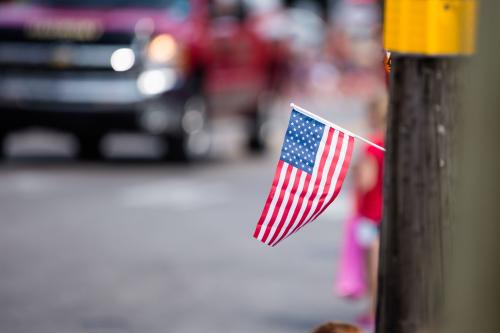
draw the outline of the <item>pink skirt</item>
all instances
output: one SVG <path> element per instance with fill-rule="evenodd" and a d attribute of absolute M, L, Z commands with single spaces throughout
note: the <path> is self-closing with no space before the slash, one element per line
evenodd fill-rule
<path fill-rule="evenodd" d="M 354 216 L 347 221 L 345 226 L 339 264 L 334 285 L 334 291 L 338 296 L 346 298 L 353 298 L 355 299 L 364 296 L 367 289 L 365 277 L 364 266 L 363 249 L 358 243 L 356 239 L 356 228 L 361 219 L 356 216 Z"/>

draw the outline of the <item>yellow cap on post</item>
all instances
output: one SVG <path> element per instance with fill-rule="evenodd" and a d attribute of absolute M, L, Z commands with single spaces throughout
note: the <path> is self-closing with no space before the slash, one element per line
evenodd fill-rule
<path fill-rule="evenodd" d="M 384 41 L 386 49 L 393 52 L 426 55 L 431 56 L 473 54 L 475 47 L 476 0 L 386 0 L 385 4 L 384 25 Z"/>

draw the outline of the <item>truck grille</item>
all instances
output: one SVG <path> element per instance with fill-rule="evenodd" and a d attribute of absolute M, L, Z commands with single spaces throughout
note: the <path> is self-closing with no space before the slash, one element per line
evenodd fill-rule
<path fill-rule="evenodd" d="M 126 47 L 130 47 L 132 43 L 132 38 L 131 34 L 119 33 L 106 33 L 101 35 L 98 39 L 90 41 L 64 40 L 38 40 L 29 38 L 20 30 L 1 30 L 0 33 L 1 38 L 0 43 L 0 70 L 22 69 L 55 71 L 80 70 L 97 70 L 108 71 L 112 70 L 110 64 L 110 57 L 115 50 Z"/>

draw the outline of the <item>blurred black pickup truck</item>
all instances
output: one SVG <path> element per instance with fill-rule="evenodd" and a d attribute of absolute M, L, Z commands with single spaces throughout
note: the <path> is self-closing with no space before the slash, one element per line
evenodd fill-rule
<path fill-rule="evenodd" d="M 258 105 L 260 96 L 269 90 L 269 69 L 274 59 L 261 39 L 252 31 L 250 22 L 238 23 L 227 19 L 216 25 L 210 1 L 200 0 L 185 1 L 177 0 L 31 0 L 0 5 L 0 156 L 5 154 L 2 143 L 9 132 L 36 125 L 73 133 L 79 141 L 79 158 L 93 159 L 101 157 L 100 143 L 105 134 L 114 131 L 139 131 L 155 135 L 165 141 L 169 158 L 188 159 L 206 153 L 209 147 L 208 120 L 214 112 L 224 109 L 224 102 L 235 101 L 229 113 L 245 114 L 249 120 L 248 133 L 249 148 L 259 149 L 263 147 L 261 110 Z"/>

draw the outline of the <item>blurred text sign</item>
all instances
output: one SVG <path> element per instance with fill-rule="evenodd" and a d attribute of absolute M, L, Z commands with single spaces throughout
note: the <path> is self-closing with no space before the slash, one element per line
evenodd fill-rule
<path fill-rule="evenodd" d="M 473 54 L 475 47 L 475 23 L 477 0 L 386 0 L 385 4 L 384 31 L 384 40 L 386 49 L 393 52 L 431 56 Z"/>

